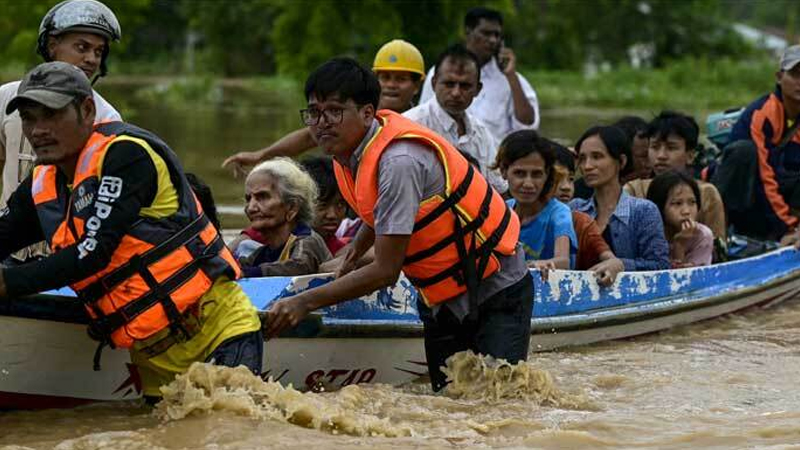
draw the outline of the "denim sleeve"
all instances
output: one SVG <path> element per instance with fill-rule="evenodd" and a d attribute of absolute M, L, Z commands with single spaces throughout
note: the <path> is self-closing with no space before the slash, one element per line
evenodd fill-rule
<path fill-rule="evenodd" d="M 669 257 L 669 247 L 664 234 L 663 224 L 660 213 L 655 205 L 651 202 L 644 200 L 633 209 L 632 214 L 636 244 L 636 257 L 632 259 L 621 257 L 626 271 L 664 270 L 670 268 Z"/>

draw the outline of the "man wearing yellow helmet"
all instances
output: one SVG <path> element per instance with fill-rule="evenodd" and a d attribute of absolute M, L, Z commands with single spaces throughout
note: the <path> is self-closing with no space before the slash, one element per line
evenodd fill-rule
<path fill-rule="evenodd" d="M 417 48 L 404 40 L 392 40 L 381 48 L 376 55 L 372 70 L 376 74 L 381 87 L 379 109 L 389 109 L 401 113 L 411 108 L 414 98 L 418 94 L 425 75 L 423 57 Z"/>
<path fill-rule="evenodd" d="M 381 94 L 379 102 L 379 109 L 387 109 L 402 113 L 414 106 L 413 101 L 419 92 L 425 76 L 424 58 L 415 46 L 403 40 L 396 39 L 384 44 L 376 54 L 373 64 L 373 71 L 376 75 L 381 87 Z M 271 145 L 258 151 L 240 152 L 228 158 L 223 162 L 222 167 L 231 169 L 236 177 L 246 174 L 246 168 L 265 160 L 280 156 L 297 156 L 315 147 L 317 143 L 307 128 L 302 128 L 286 135 Z"/>

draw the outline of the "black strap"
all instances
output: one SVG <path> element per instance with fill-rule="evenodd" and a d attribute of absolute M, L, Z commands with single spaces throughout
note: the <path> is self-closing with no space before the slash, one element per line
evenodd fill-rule
<path fill-rule="evenodd" d="M 148 266 L 180 248 L 197 236 L 208 226 L 209 222 L 205 215 L 201 215 L 165 241 L 135 258 L 129 261 L 85 288 L 81 290 L 81 299 L 86 303 L 95 302 L 118 285 L 140 271 L 140 265 Z"/>
<path fill-rule="evenodd" d="M 438 283 L 450 277 L 454 277 L 459 280 L 459 284 L 464 284 L 461 278 L 461 261 L 459 261 L 440 272 L 429 277 L 419 278 L 406 276 L 414 286 L 420 288 L 424 288 Z M 485 265 L 488 264 L 488 257 L 493 253 L 494 247 L 498 244 L 509 225 L 511 217 L 511 212 L 509 208 L 506 208 L 503 218 L 497 229 L 476 250 L 477 255 L 481 256 L 485 256 L 487 260 L 483 268 L 485 271 Z M 482 271 L 477 273 L 483 273 Z"/>
<path fill-rule="evenodd" d="M 170 294 L 192 278 L 197 272 L 205 260 L 216 255 L 225 245 L 220 235 L 206 248 L 206 254 L 194 260 L 162 283 L 157 283 L 145 266 L 141 273 L 151 290 L 141 297 L 128 303 L 113 313 L 98 318 L 92 321 L 91 325 L 101 336 L 110 336 L 113 332 L 131 321 L 144 312 L 148 310 L 158 303 L 163 305 L 171 325 L 180 324 L 180 313 L 174 303 L 170 298 Z"/>
<path fill-rule="evenodd" d="M 459 186 L 440 204 L 433 210 L 414 225 L 413 232 L 417 232 L 426 227 L 444 213 L 453 208 L 466 194 L 474 176 L 474 168 L 469 164 L 466 175 Z"/>
<path fill-rule="evenodd" d="M 448 236 L 430 247 L 419 251 L 411 255 L 406 256 L 403 264 L 412 264 L 432 256 L 445 248 L 455 242 L 458 246 L 458 240 L 462 242 L 466 234 L 475 232 L 482 226 L 488 216 L 492 198 L 493 198 L 493 189 L 487 182 L 487 190 L 482 202 L 477 216 L 462 229 L 463 233 L 459 235 L 458 233 L 452 233 Z M 456 208 L 453 208 L 455 222 L 459 222 L 459 214 L 455 213 Z"/>

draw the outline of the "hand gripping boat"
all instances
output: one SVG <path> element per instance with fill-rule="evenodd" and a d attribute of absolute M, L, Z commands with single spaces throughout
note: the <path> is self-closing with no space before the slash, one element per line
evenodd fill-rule
<path fill-rule="evenodd" d="M 764 255 L 728 263 L 698 268 L 621 274 L 616 283 L 607 289 L 597 285 L 591 272 L 553 271 L 546 282 L 534 273 L 535 298 L 532 322 L 531 350 L 542 351 L 645 334 L 724 315 L 755 305 L 772 305 L 800 294 L 800 252 L 793 249 L 781 249 Z M 416 290 L 402 277 L 395 286 L 317 312 L 293 330 L 265 344 L 265 376 L 304 390 L 322 385 L 330 389 L 356 383 L 379 383 L 401 384 L 426 374 L 421 325 L 416 313 Z M 138 374 L 125 351 L 104 351 L 101 371 L 92 371 L 95 343 L 86 335 L 84 311 L 70 289 L 63 289 L 0 302 L 0 409 L 67 407 L 92 401 L 133 399 L 141 396 Z M 330 281 L 330 276 L 252 278 L 240 282 L 259 310 L 265 310 L 275 300 Z"/>

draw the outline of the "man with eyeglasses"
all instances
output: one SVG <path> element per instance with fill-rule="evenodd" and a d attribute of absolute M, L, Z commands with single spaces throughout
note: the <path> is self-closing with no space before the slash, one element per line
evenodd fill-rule
<path fill-rule="evenodd" d="M 301 112 L 301 118 L 325 152 L 333 156 L 337 182 L 344 198 L 365 224 L 359 230 L 333 282 L 275 302 L 265 316 L 266 333 L 274 337 L 283 329 L 295 326 L 311 311 L 365 295 L 396 282 L 401 270 L 418 291 L 417 307 L 424 326 L 425 347 L 432 387 L 437 392 L 447 384 L 446 377 L 440 369 L 452 354 L 466 350 L 515 362 L 526 359 L 529 342 L 533 287 L 518 241 L 520 225 L 518 219 L 480 173 L 446 140 L 432 131 L 393 112 L 377 109 L 380 87 L 373 73 L 348 58 L 334 58 L 316 69 L 308 78 L 305 88 L 308 107 Z M 367 249 L 374 246 L 375 260 L 358 269 L 356 263 Z"/>
<path fill-rule="evenodd" d="M 482 120 L 493 134 L 498 142 L 511 132 L 523 129 L 538 129 L 540 121 L 539 107 L 536 93 L 527 80 L 520 74 L 516 72 L 516 56 L 510 48 L 504 46 L 503 35 L 503 17 L 498 11 L 482 7 L 477 7 L 468 11 L 464 18 L 465 34 L 465 47 L 478 57 L 483 87 L 467 111 Z M 434 97 L 433 67 L 429 72 L 419 102 L 423 103 Z"/>

